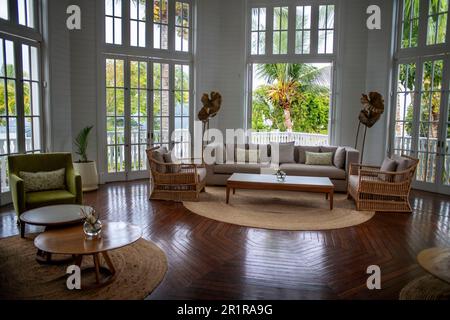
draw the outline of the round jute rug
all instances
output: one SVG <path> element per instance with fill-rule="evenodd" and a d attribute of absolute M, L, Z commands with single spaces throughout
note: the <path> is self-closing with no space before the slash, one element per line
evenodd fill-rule
<path fill-rule="evenodd" d="M 67 277 L 66 270 L 68 264 L 62 265 L 41 265 L 35 259 L 37 253 L 31 238 L 24 239 L 17 236 L 0 239 L 0 299 L 116 299 L 140 300 L 146 298 L 158 285 L 163 279 L 168 267 L 165 253 L 152 242 L 141 239 L 131 245 L 108 252 L 116 270 L 116 278 L 113 282 L 106 286 L 94 289 L 68 290 L 66 286 Z M 93 283 L 95 278 L 93 272 L 82 272 L 82 282 Z M 82 268 L 94 265 L 91 256 L 86 256 L 83 260 Z"/>
<path fill-rule="evenodd" d="M 205 192 L 201 193 L 199 202 L 183 202 L 184 206 L 189 210 L 199 215 L 215 220 L 237 225 L 260 228 L 282 230 L 324 230 L 344 228 L 357 225 L 366 222 L 374 216 L 375 212 L 356 211 L 353 201 L 347 199 L 346 194 L 334 194 L 334 209 L 330 211 L 328 202 L 323 194 L 262 190 L 237 190 L 235 195 L 230 194 L 230 202 L 226 205 L 226 190 L 222 187 L 207 187 Z"/>
<path fill-rule="evenodd" d="M 450 284 L 447 283 L 431 275 L 427 275 L 412 281 L 405 286 L 401 291 L 399 297 L 400 300 L 450 300 Z"/>

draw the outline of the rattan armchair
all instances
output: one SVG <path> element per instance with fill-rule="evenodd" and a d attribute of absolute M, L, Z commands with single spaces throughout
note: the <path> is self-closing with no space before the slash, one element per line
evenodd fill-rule
<path fill-rule="evenodd" d="M 187 201 L 198 201 L 200 192 L 204 191 L 206 183 L 206 169 L 203 164 L 168 163 L 159 161 L 155 159 L 155 152 L 158 152 L 159 147 L 154 147 L 146 150 L 152 178 L 152 192 L 150 198 L 156 200 Z"/>
<path fill-rule="evenodd" d="M 407 169 L 402 171 L 388 172 L 381 171 L 380 167 L 358 164 L 351 164 L 348 188 L 348 197 L 355 200 L 357 210 L 370 211 L 395 212 L 412 212 L 409 200 L 409 195 L 412 183 L 419 160 L 403 155 L 402 158 L 406 158 L 410 160 L 411 164 Z"/>

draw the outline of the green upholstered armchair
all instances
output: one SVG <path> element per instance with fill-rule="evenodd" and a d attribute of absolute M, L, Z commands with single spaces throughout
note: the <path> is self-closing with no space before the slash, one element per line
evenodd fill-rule
<path fill-rule="evenodd" d="M 71 153 L 46 153 L 44 154 L 13 155 L 8 157 L 10 189 L 13 202 L 16 213 L 19 218 L 23 212 L 34 208 L 51 205 L 66 204 L 82 204 L 82 184 L 80 175 L 76 175 L 73 166 Z M 19 176 L 19 171 L 33 172 L 52 171 L 56 170 L 65 168 L 66 181 L 64 190 L 52 190 L 33 192 L 26 192 L 24 188 L 24 182 Z M 25 229 L 24 223 L 20 223 L 20 219 L 17 220 L 20 225 L 21 235 L 23 238 Z"/>

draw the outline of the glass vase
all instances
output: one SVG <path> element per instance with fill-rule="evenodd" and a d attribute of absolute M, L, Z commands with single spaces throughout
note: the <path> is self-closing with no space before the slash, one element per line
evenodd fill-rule
<path fill-rule="evenodd" d="M 102 230 L 102 224 L 100 220 L 97 220 L 94 224 L 88 223 L 90 222 L 85 221 L 83 225 L 83 230 L 85 234 L 86 239 L 90 240 L 93 239 L 99 238 Z"/>

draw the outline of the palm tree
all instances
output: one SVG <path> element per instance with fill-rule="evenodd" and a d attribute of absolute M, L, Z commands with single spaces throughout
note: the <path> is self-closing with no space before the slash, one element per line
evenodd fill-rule
<path fill-rule="evenodd" d="M 326 80 L 322 78 L 322 68 L 318 68 L 307 64 L 298 64 L 279 63 L 275 64 L 258 64 L 256 67 L 257 76 L 265 79 L 268 84 L 266 93 L 269 101 L 275 106 L 283 109 L 285 126 L 288 132 L 292 132 L 293 124 L 291 117 L 291 108 L 294 103 L 301 103 L 304 98 L 303 92 L 308 91 L 313 92 L 322 93 L 327 91 Z"/>

